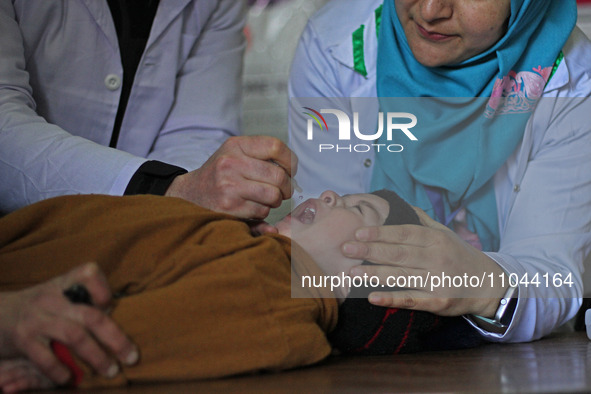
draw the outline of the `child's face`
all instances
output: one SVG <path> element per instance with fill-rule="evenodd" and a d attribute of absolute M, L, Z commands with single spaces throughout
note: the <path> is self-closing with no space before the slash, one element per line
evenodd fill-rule
<path fill-rule="evenodd" d="M 356 194 L 341 196 L 331 191 L 326 191 L 317 199 L 310 199 L 297 206 L 292 213 L 275 225 L 280 234 L 290 237 L 306 250 L 323 270 L 329 275 L 339 275 L 343 272 L 348 273 L 349 269 L 362 261 L 344 257 L 341 251 L 341 244 L 354 239 L 354 232 L 361 227 L 383 225 L 388 215 L 390 207 L 387 201 L 373 194 Z"/>

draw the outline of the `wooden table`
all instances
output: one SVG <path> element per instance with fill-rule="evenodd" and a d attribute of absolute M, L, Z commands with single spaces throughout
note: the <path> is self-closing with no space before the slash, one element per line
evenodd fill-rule
<path fill-rule="evenodd" d="M 511 392 L 520 393 L 545 392 L 591 392 L 591 342 L 583 331 L 574 333 L 558 334 L 533 343 L 504 345 L 490 344 L 478 348 L 459 351 L 436 352 L 408 355 L 373 357 L 334 357 L 319 365 L 287 372 L 263 374 L 208 381 L 134 386 L 122 389 L 98 390 L 87 392 L 92 393 L 126 394 L 131 393 L 167 394 L 172 393 L 178 394 L 202 392 L 250 392 L 254 393 L 309 392 L 334 393 L 363 392 Z"/>

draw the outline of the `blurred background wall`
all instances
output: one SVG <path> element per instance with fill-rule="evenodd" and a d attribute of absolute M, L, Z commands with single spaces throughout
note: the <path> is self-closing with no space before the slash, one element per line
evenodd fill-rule
<path fill-rule="evenodd" d="M 287 142 L 287 109 L 288 105 L 287 84 L 290 67 L 299 38 L 310 16 L 328 1 L 326 0 L 251 0 L 246 32 L 248 41 L 248 47 L 245 58 L 245 66 L 243 92 L 244 96 L 244 129 L 246 134 L 258 134 L 273 135 Z"/>
<path fill-rule="evenodd" d="M 587 34 L 587 36 L 591 38 L 591 0 L 578 0 L 578 24 L 581 29 Z"/>

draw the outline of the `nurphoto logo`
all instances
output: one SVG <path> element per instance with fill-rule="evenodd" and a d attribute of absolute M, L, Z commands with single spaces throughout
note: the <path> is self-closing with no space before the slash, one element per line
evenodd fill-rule
<path fill-rule="evenodd" d="M 343 111 L 335 109 L 323 109 L 317 111 L 309 107 L 302 107 L 308 112 L 303 112 L 310 117 L 307 122 L 307 140 L 314 141 L 314 129 L 316 128 L 323 132 L 329 132 L 328 124 L 323 114 L 334 115 L 338 122 L 338 141 L 351 141 L 352 137 L 352 130 L 356 139 L 363 141 L 372 141 L 372 143 L 350 144 L 333 144 L 323 143 L 319 144 L 319 152 L 328 151 L 340 152 L 340 151 L 365 153 L 373 148 L 380 152 L 381 149 L 394 153 L 402 152 L 404 148 L 401 144 L 393 144 L 375 143 L 383 134 L 385 129 L 387 142 L 393 141 L 394 135 L 402 132 L 410 141 L 418 141 L 418 138 L 409 130 L 417 125 L 417 117 L 411 113 L 401 112 L 389 112 L 385 114 L 380 112 L 378 116 L 378 130 L 367 135 L 360 130 L 360 117 L 358 112 L 353 112 L 353 123 L 347 114 Z"/>

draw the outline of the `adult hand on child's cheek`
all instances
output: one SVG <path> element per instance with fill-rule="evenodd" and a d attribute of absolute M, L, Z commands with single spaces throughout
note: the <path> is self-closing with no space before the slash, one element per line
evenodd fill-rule
<path fill-rule="evenodd" d="M 70 372 L 57 358 L 50 347 L 51 340 L 61 343 L 100 374 L 109 377 L 114 376 L 118 371 L 117 359 L 124 364 L 133 365 L 138 359 L 138 350 L 105 311 L 109 307 L 111 295 L 107 281 L 96 264 L 86 264 L 50 281 L 24 290 L 0 294 L 0 359 L 28 358 L 41 372 L 57 384 L 65 384 L 70 378 Z M 75 284 L 83 285 L 88 290 L 93 302 L 93 306 L 71 303 L 62 292 Z"/>
<path fill-rule="evenodd" d="M 265 136 L 230 137 L 199 169 L 177 177 L 166 192 L 167 196 L 180 197 L 215 211 L 228 213 L 243 218 L 264 219 L 268 215 L 271 208 L 279 207 L 282 201 L 292 196 L 291 179 L 297 168 L 297 159 L 288 147 L 277 138 Z"/>
<path fill-rule="evenodd" d="M 416 209 L 423 226 L 409 225 L 370 227 L 359 229 L 356 233 L 356 241 L 345 243 L 342 248 L 345 256 L 366 260 L 379 265 L 366 265 L 354 267 L 351 271 L 351 276 L 377 276 L 380 280 L 380 284 L 385 286 L 392 282 L 392 278 L 397 278 L 399 287 L 402 280 L 406 280 L 405 290 L 396 291 L 381 291 L 370 293 L 369 300 L 372 304 L 383 306 L 427 311 L 444 316 L 457 316 L 465 314 L 475 314 L 488 317 L 494 316 L 499 300 L 506 290 L 500 286 L 501 282 L 500 277 L 504 272 L 496 262 L 458 237 L 453 231 L 433 220 L 421 210 Z M 444 285 L 438 280 L 445 277 L 460 277 L 464 280 L 460 287 L 445 281 Z M 482 287 L 473 285 L 469 280 L 476 276 L 480 281 L 484 278 Z M 413 278 L 422 278 L 415 282 L 423 282 L 423 286 L 414 283 Z M 490 274 L 496 287 L 491 287 L 491 278 Z"/>

